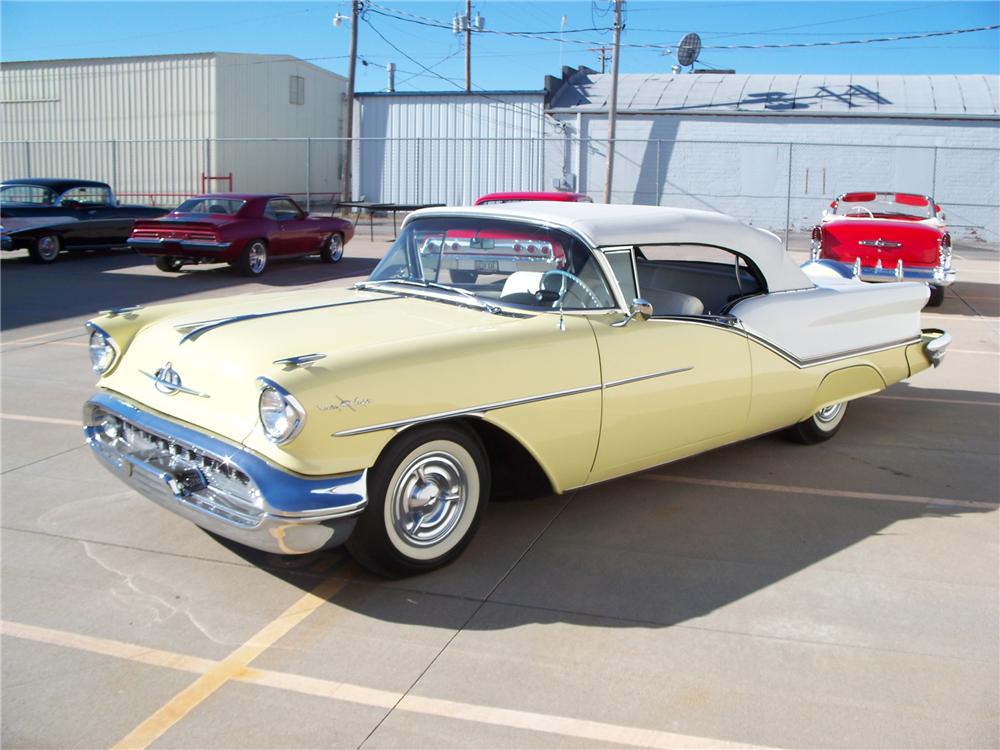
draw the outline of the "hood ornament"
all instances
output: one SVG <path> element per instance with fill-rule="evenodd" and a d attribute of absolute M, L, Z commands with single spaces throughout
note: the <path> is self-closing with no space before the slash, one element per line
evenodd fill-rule
<path fill-rule="evenodd" d="M 153 375 L 140 369 L 139 372 L 152 380 L 157 391 L 166 395 L 172 395 L 178 392 L 181 392 L 205 398 L 209 398 L 208 394 L 203 393 L 187 387 L 183 386 L 180 375 L 172 368 L 172 363 L 168 361 L 164 366 L 160 368 Z"/>

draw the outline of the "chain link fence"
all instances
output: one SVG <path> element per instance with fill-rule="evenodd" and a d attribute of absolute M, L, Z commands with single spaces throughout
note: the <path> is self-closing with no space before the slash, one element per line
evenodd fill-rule
<path fill-rule="evenodd" d="M 835 195 L 852 190 L 894 190 L 932 195 L 945 209 L 950 227 L 958 234 L 977 236 L 990 242 L 1000 240 L 1000 149 L 933 146 L 618 139 L 615 146 L 613 202 L 697 208 L 728 213 L 753 224 L 780 232 L 810 228 Z M 0 177 L 78 177 L 109 182 L 123 201 L 166 206 L 178 204 L 184 197 L 206 191 L 279 192 L 292 194 L 311 211 L 332 211 L 340 198 L 342 164 L 348 141 L 338 138 L 257 138 L 253 139 L 208 139 L 0 142 Z M 552 190 L 556 185 L 603 198 L 608 142 L 554 134 L 543 138 L 359 138 L 354 140 L 352 198 L 381 203 L 468 205 L 483 193 L 507 190 Z"/>

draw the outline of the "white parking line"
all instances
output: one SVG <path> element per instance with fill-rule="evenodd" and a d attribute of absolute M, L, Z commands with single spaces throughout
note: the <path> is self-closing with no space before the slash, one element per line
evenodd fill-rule
<path fill-rule="evenodd" d="M 230 676 L 231 680 L 351 703 L 388 709 L 399 703 L 396 710 L 425 715 L 573 737 L 591 743 L 610 743 L 667 750 L 690 748 L 698 750 L 743 748 L 764 750 L 762 746 L 608 723 L 417 696 L 282 672 L 246 667 Z M 227 659 L 220 662 L 118 641 L 8 621 L 0 621 L 0 633 L 6 636 L 198 674 L 203 676 L 219 668 Z"/>
<path fill-rule="evenodd" d="M 954 349 L 949 347 L 946 352 L 949 354 L 964 354 L 977 355 L 1000 356 L 1000 351 L 969 350 L 959 349 Z"/>
<path fill-rule="evenodd" d="M 653 473 L 639 475 L 642 479 L 683 484 L 739 489 L 845 498 L 909 503 L 922 505 L 951 506 L 963 508 L 989 509 L 994 510 L 1000 507 L 996 502 L 961 500 L 957 499 L 885 493 L 866 492 L 763 483 L 744 482 L 710 479 Z"/>
<path fill-rule="evenodd" d="M 25 415 L 4 413 L 0 413 L 0 419 L 16 421 L 22 421 L 35 423 L 63 425 L 75 427 L 80 427 L 82 423 L 78 420 L 72 420 L 66 419 Z"/>
<path fill-rule="evenodd" d="M 869 398 L 877 399 L 919 402 L 955 404 L 974 406 L 985 406 L 996 407 L 1000 406 L 1000 401 L 967 400 L 919 397 L 915 397 L 884 395 L 874 395 Z"/>

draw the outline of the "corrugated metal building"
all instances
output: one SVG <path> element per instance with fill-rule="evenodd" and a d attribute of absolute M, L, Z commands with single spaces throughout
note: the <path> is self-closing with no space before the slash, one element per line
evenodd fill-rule
<path fill-rule="evenodd" d="M 933 194 L 949 213 L 949 223 L 994 241 L 1000 238 L 1000 129 L 1000 77 L 981 75 L 953 76 L 663 74 L 622 74 L 619 81 L 617 138 L 613 202 L 684 206 L 723 211 L 768 227 L 806 228 L 813 223 L 832 196 L 852 189 L 883 189 Z M 568 139 L 562 168 L 581 190 L 600 200 L 604 189 L 611 77 L 583 68 L 564 71 L 546 112 L 561 125 L 548 130 L 549 136 Z M 559 175 L 552 159 L 547 180 Z"/>
<path fill-rule="evenodd" d="M 341 138 L 346 79 L 295 57 L 211 52 L 157 56 L 0 63 L 0 91 L 5 113 L 0 126 L 2 177 L 63 176 L 105 180 L 123 194 L 192 193 L 201 190 L 201 174 L 232 175 L 233 190 L 331 193 L 339 190 L 342 142 L 334 140 L 310 144 L 306 138 Z M 217 191 L 229 185 L 220 181 L 212 184 Z M 278 138 L 297 138 L 285 144 L 272 141 Z M 266 140 L 233 142 L 233 138 Z"/>
<path fill-rule="evenodd" d="M 474 92 L 470 94 L 446 92 L 359 93 L 355 131 L 360 137 L 354 172 L 354 193 L 376 202 L 469 204 L 483 193 L 499 190 L 542 190 L 545 171 L 543 140 L 545 129 L 545 90 Z"/>

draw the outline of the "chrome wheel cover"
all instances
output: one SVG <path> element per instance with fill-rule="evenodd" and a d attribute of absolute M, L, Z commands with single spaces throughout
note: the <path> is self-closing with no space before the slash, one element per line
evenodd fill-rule
<path fill-rule="evenodd" d="M 408 544 L 418 547 L 429 547 L 446 539 L 458 526 L 466 506 L 469 494 L 469 479 L 459 459 L 444 450 L 436 450 L 418 456 L 405 467 L 390 491 L 390 518 L 395 532 Z"/>
<path fill-rule="evenodd" d="M 40 238 L 37 242 L 37 251 L 40 258 L 46 261 L 50 261 L 56 258 L 59 252 L 59 240 L 54 236 L 48 235 Z"/>
<path fill-rule="evenodd" d="M 835 422 L 840 415 L 844 407 L 844 402 L 840 402 L 826 407 L 820 410 L 814 415 L 815 419 L 820 426 L 825 426 Z"/>
<path fill-rule="evenodd" d="M 267 250 L 265 245 L 260 242 L 254 242 L 250 247 L 248 251 L 248 265 L 250 269 L 255 275 L 261 273 L 266 265 L 267 261 Z"/>
<path fill-rule="evenodd" d="M 328 241 L 329 257 L 332 262 L 337 262 L 343 257 L 344 246 L 340 235 L 335 234 L 331 236 Z"/>

